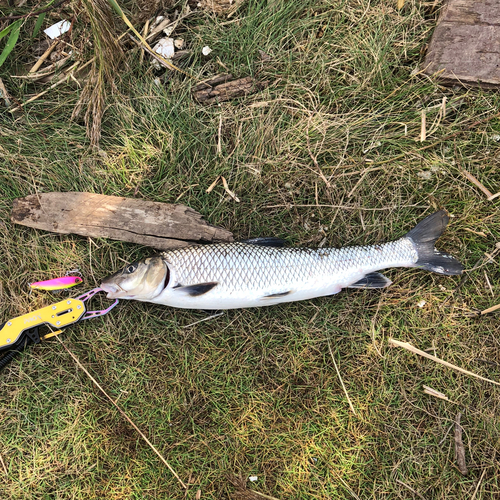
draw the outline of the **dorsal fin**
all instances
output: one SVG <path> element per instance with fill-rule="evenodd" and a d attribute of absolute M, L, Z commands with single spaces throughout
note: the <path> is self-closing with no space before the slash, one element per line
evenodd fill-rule
<path fill-rule="evenodd" d="M 256 237 L 258 238 L 253 238 L 241 241 L 241 243 L 256 245 L 262 246 L 277 247 L 284 247 L 285 241 L 279 238 L 275 237 Z"/>

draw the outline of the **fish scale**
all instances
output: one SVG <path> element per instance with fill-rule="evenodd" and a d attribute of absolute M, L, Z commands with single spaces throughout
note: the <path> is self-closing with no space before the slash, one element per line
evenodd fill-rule
<path fill-rule="evenodd" d="M 459 261 L 435 248 L 434 244 L 444 231 L 449 219 L 445 211 L 440 211 L 427 217 L 403 237 L 387 243 L 339 248 L 286 248 L 274 238 L 255 238 L 246 242 L 224 243 L 186 247 L 165 252 L 132 264 L 103 281 L 101 287 L 108 292 L 108 298 L 133 299 L 182 308 L 215 310 L 262 306 L 307 299 L 335 294 L 343 288 L 383 288 L 391 284 L 390 280 L 376 271 L 393 267 L 416 267 L 447 275 L 462 274 L 463 268 Z"/>
<path fill-rule="evenodd" d="M 411 241 L 406 238 L 393 242 L 370 246 L 320 249 L 298 248 L 278 248 L 240 243 L 227 243 L 190 247 L 163 252 L 162 256 L 169 265 L 176 270 L 176 285 L 188 286 L 199 283 L 218 282 L 218 290 L 232 293 L 243 291 L 261 291 L 263 296 L 276 290 L 316 280 L 333 283 L 339 280 L 347 286 L 352 274 L 354 278 L 381 268 L 413 265 L 417 259 L 417 253 Z"/>

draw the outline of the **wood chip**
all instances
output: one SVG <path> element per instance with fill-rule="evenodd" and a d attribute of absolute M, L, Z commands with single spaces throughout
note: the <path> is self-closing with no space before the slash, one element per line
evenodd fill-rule
<path fill-rule="evenodd" d="M 468 471 L 466 464 L 465 455 L 465 450 L 462 439 L 462 427 L 460 424 L 461 414 L 460 412 L 456 415 L 455 426 L 455 433 L 454 437 L 455 443 L 455 458 L 457 462 L 458 467 L 460 471 L 463 475 L 467 475 Z"/>
<path fill-rule="evenodd" d="M 258 82 L 252 77 L 246 77 L 231 81 L 229 81 L 216 85 L 217 84 L 207 82 L 208 85 L 212 85 L 199 90 L 200 85 L 197 85 L 193 90 L 194 97 L 198 102 L 206 104 L 227 101 L 235 98 L 253 94 L 267 86 L 267 82 Z"/>
<path fill-rule="evenodd" d="M 233 75 L 228 73 L 229 74 L 220 74 L 214 77 L 204 80 L 199 83 L 193 88 L 193 92 L 197 92 L 203 90 L 211 89 L 212 87 L 230 80 L 233 79 Z"/>

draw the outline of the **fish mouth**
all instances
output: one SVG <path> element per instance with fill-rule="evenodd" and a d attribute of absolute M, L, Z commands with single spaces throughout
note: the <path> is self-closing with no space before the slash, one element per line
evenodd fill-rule
<path fill-rule="evenodd" d="M 111 299 L 126 298 L 133 298 L 133 297 L 129 295 L 128 296 L 126 291 L 122 289 L 119 285 L 115 284 L 108 284 L 103 282 L 100 287 L 103 291 L 107 292 L 107 298 Z"/>

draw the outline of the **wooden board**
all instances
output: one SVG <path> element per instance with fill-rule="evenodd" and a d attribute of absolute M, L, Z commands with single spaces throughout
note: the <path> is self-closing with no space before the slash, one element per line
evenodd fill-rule
<path fill-rule="evenodd" d="M 153 202 L 140 199 L 125 198 L 88 193 L 69 192 L 65 193 L 54 192 L 32 195 L 14 200 L 11 219 L 14 223 L 58 233 L 107 238 L 140 244 L 163 250 L 181 247 L 193 243 L 205 243 L 233 241 L 232 233 L 224 229 L 212 226 L 202 219 L 201 214 L 185 206 Z"/>
<path fill-rule="evenodd" d="M 447 0 L 442 10 L 438 23 L 431 40 L 424 65 L 426 74 L 431 75 L 441 71 L 439 78 L 443 79 L 445 83 L 464 84 L 487 87 L 497 87 L 500 83 L 500 0 Z"/>

